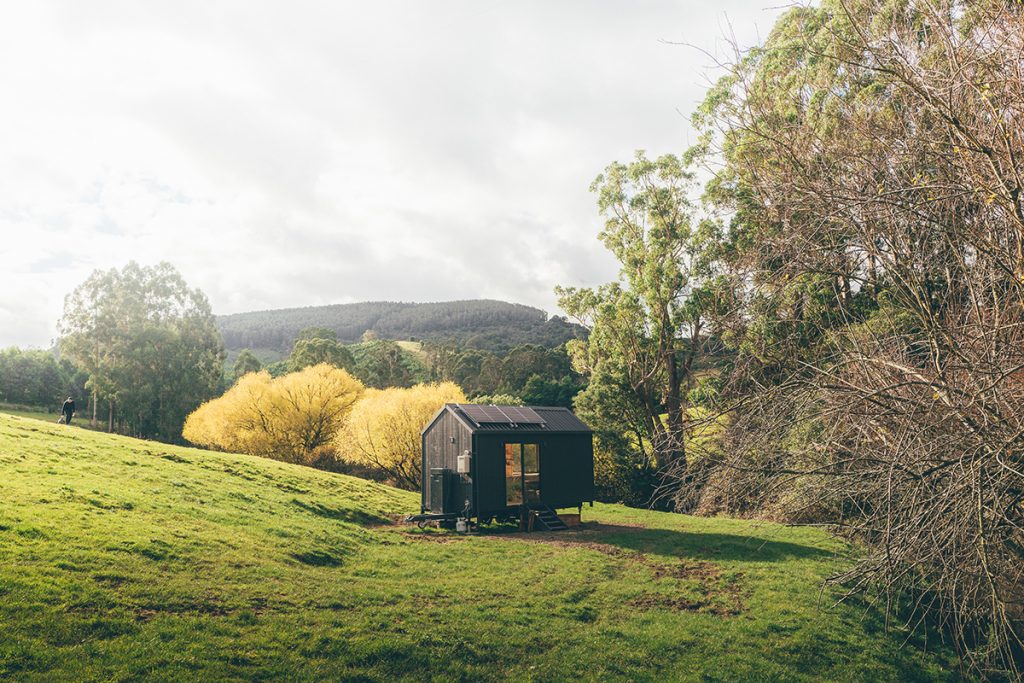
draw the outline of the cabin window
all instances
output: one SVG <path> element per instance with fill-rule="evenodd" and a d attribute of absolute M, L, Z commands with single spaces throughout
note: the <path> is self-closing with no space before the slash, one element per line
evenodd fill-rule
<path fill-rule="evenodd" d="M 540 501 L 539 444 L 534 444 L 505 443 L 506 506 L 523 505 L 524 499 L 528 503 Z"/>

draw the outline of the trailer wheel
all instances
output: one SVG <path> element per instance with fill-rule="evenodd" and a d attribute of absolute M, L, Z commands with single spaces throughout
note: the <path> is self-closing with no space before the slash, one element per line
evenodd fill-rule
<path fill-rule="evenodd" d="M 425 529 L 427 524 L 426 520 L 422 520 L 417 523 L 418 528 L 421 529 Z"/>

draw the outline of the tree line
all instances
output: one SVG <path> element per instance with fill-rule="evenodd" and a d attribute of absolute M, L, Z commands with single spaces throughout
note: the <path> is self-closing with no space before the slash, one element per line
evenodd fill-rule
<path fill-rule="evenodd" d="M 70 395 L 83 395 L 87 375 L 79 370 L 68 359 L 60 359 L 53 351 L 29 349 L 25 350 L 13 347 L 0 350 L 0 403 L 53 409 Z"/>
<path fill-rule="evenodd" d="M 575 396 L 585 384 L 585 378 L 574 369 L 565 346 L 551 349 L 531 344 L 518 346 L 503 355 L 436 342 L 423 342 L 415 352 L 394 341 L 370 338 L 355 344 L 346 344 L 338 340 L 337 334 L 329 328 L 311 327 L 300 331 L 287 358 L 264 365 L 253 351 L 243 348 L 232 366 L 232 375 L 236 379 L 247 373 L 265 369 L 273 378 L 319 363 L 326 363 L 346 370 L 368 387 L 380 389 L 393 387 L 406 388 L 425 382 L 454 382 L 467 396 L 479 401 L 571 407 Z"/>

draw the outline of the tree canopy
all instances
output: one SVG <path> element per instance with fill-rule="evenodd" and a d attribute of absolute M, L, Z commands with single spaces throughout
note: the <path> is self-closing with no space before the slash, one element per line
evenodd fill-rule
<path fill-rule="evenodd" d="M 306 367 L 323 363 L 347 370 L 351 372 L 355 369 L 355 359 L 350 351 L 334 339 L 317 337 L 299 338 L 295 343 L 288 361 L 291 370 L 296 371 Z"/>
<path fill-rule="evenodd" d="M 718 235 L 714 223 L 695 221 L 688 193 L 691 188 L 691 175 L 680 158 L 668 154 L 651 161 L 640 151 L 630 164 L 613 163 L 591 184 L 606 222 L 600 238 L 621 264 L 620 280 L 592 289 L 558 288 L 560 306 L 590 330 L 589 338 L 568 343 L 576 368 L 589 374 L 590 384 L 580 397 L 583 406 L 592 406 L 594 422 L 614 421 L 612 431 L 635 433 L 640 449 L 647 443 L 659 470 L 686 472 L 685 435 L 687 391 L 692 380 L 693 363 L 702 353 L 706 342 L 709 310 L 716 299 L 710 292 L 714 282 L 714 248 Z M 615 408 L 592 397 L 617 395 Z M 606 392 L 607 386 L 615 386 L 615 393 Z"/>
<path fill-rule="evenodd" d="M 217 317 L 228 350 L 264 349 L 287 354 L 304 329 L 316 328 L 333 332 L 341 343 L 357 343 L 368 330 L 376 339 L 428 341 L 504 354 L 517 346 L 531 343 L 553 349 L 583 332 L 580 328 L 556 316 L 550 317 L 542 310 L 524 305 L 488 300 L 467 300 L 433 303 L 370 302 L 251 312 Z"/>
<path fill-rule="evenodd" d="M 85 377 L 67 360 L 58 361 L 53 351 L 35 350 L 24 350 L 16 348 L 0 349 L 0 402 L 23 405 L 53 408 L 70 395 L 80 400 L 83 398 Z"/>
<path fill-rule="evenodd" d="M 180 438 L 184 417 L 219 388 L 225 352 L 207 299 L 201 290 L 190 288 L 171 265 L 141 266 L 132 262 L 120 270 L 96 271 L 65 298 L 64 314 L 59 323 L 61 353 L 89 375 L 88 388 L 109 402 L 111 423 L 116 405 L 120 424 L 133 434 L 172 441 Z"/>
<path fill-rule="evenodd" d="M 262 364 L 252 351 L 248 349 L 243 349 L 237 357 L 233 366 L 233 373 L 236 379 L 251 372 L 257 372 L 262 369 Z"/>

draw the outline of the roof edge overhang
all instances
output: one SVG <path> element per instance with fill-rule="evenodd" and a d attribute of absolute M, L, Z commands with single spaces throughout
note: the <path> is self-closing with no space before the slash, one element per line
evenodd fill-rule
<path fill-rule="evenodd" d="M 421 431 L 421 436 L 426 434 L 446 412 L 450 412 L 464 427 L 468 429 L 471 433 L 477 431 L 475 427 L 467 422 L 459 413 L 459 411 L 454 409 L 457 408 L 459 404 L 452 403 L 447 403 L 442 406 Z"/>
<path fill-rule="evenodd" d="M 440 408 L 428 422 L 426 426 L 421 430 L 421 436 L 425 435 L 434 425 L 447 410 L 450 404 L 445 404 Z"/>

